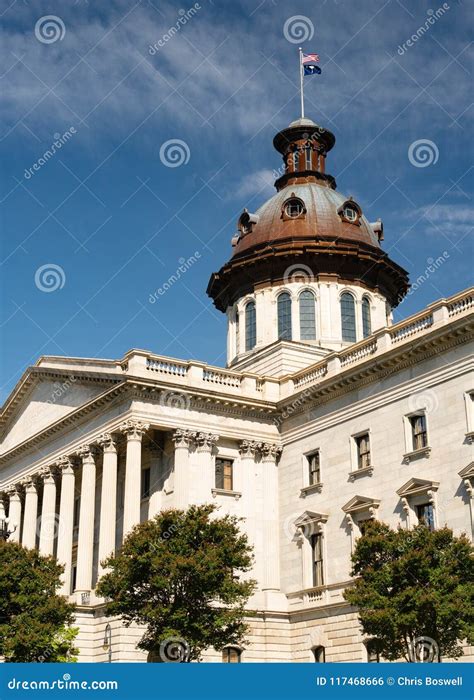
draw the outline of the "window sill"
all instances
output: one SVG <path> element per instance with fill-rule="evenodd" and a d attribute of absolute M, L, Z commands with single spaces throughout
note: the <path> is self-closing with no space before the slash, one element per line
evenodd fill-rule
<path fill-rule="evenodd" d="M 431 447 L 427 446 L 426 447 L 420 448 L 416 450 L 409 452 L 403 455 L 403 462 L 408 463 L 413 460 L 417 459 L 421 457 L 429 457 L 431 451 Z"/>
<path fill-rule="evenodd" d="M 319 483 L 306 486 L 300 489 L 300 496 L 304 498 L 305 497 L 313 493 L 321 493 L 323 485 L 323 484 L 324 483 L 320 482 Z"/>
<path fill-rule="evenodd" d="M 215 488 L 210 491 L 215 499 L 218 496 L 225 496 L 234 497 L 236 501 L 237 500 L 240 499 L 242 495 L 241 492 L 233 491 L 234 490 L 220 489 Z"/>
<path fill-rule="evenodd" d="M 369 466 L 364 468 L 360 468 L 349 473 L 349 481 L 351 481 L 352 482 L 361 477 L 368 476 L 372 476 L 374 469 L 375 468 L 371 465 Z"/>

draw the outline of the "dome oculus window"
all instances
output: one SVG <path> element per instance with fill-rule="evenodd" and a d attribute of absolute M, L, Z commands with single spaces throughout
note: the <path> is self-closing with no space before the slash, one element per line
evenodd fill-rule
<path fill-rule="evenodd" d="M 285 202 L 283 206 L 283 218 L 290 219 L 302 218 L 306 211 L 303 201 L 295 197 L 292 197 Z"/>
<path fill-rule="evenodd" d="M 358 225 L 359 223 L 362 212 L 359 206 L 351 198 L 343 203 L 341 207 L 339 207 L 338 212 L 342 220 L 349 223 Z"/>

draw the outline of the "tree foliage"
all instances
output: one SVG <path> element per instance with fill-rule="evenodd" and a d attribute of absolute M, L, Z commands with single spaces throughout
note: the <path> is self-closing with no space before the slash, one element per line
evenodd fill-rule
<path fill-rule="evenodd" d="M 255 587 L 255 581 L 239 579 L 238 574 L 249 571 L 252 564 L 252 551 L 246 536 L 240 533 L 238 519 L 233 516 L 215 517 L 213 505 L 190 506 L 187 511 L 177 510 L 162 511 L 151 520 L 141 523 L 127 536 L 119 553 L 107 559 L 105 565 L 109 570 L 99 582 L 97 593 L 107 598 L 106 615 L 121 616 L 126 626 L 133 622 L 146 626 L 146 631 L 138 646 L 159 656 L 162 661 L 177 660 L 166 648 L 170 640 L 179 640 L 182 650 L 179 660 L 198 660 L 203 650 L 212 646 L 218 651 L 228 644 L 240 644 L 247 630 L 244 606 Z"/>
<path fill-rule="evenodd" d="M 461 641 L 474 642 L 473 616 L 474 578 L 474 565 L 471 544 L 465 536 L 455 537 L 447 527 L 433 531 L 422 525 L 412 530 L 392 530 L 388 525 L 375 521 L 366 524 L 363 535 L 358 540 L 352 558 L 353 566 L 352 575 L 358 578 L 344 593 L 346 600 L 359 609 L 360 620 L 365 634 L 377 639 L 380 652 L 388 661 L 404 657 L 407 661 L 424 660 L 432 654 L 430 660 L 440 660 L 441 656 L 459 658 L 462 654 Z"/>
<path fill-rule="evenodd" d="M 69 627 L 73 622 L 74 606 L 56 592 L 61 584 L 60 578 L 63 568 L 51 557 L 44 557 L 34 550 L 24 548 L 17 543 L 0 541 L 0 653 L 8 662 L 47 662 L 72 661 L 77 651 L 74 647 L 74 639 L 77 633 L 77 629 Z"/>

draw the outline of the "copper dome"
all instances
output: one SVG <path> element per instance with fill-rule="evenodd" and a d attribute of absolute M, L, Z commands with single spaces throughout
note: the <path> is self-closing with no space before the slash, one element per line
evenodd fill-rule
<path fill-rule="evenodd" d="M 392 307 L 397 305 L 408 290 L 408 277 L 406 271 L 390 259 L 380 246 L 383 229 L 380 221 L 372 225 L 364 216 L 360 205 L 337 191 L 334 178 L 325 172 L 326 155 L 336 142 L 332 133 L 308 119 L 295 121 L 275 136 L 274 147 L 283 155 L 284 173 L 274 182 L 277 192 L 254 213 L 244 210 L 238 221 L 238 231 L 232 240 L 234 248 L 231 260 L 211 276 L 207 291 L 218 309 L 224 311 L 238 299 L 264 285 L 285 283 L 288 267 L 300 264 L 311 271 L 315 279 L 328 275 L 342 282 L 359 283 L 382 294 Z"/>
<path fill-rule="evenodd" d="M 357 242 L 380 249 L 379 240 L 372 227 L 362 214 L 356 224 L 344 220 L 340 212 L 344 204 L 350 200 L 340 193 L 324 184 L 313 182 L 288 184 L 261 206 L 255 213 L 257 221 L 251 228 L 251 232 L 241 235 L 233 251 L 233 258 L 248 253 L 253 249 L 260 248 L 266 244 L 272 244 L 284 241 L 289 241 L 342 240 Z M 294 198 L 301 200 L 306 210 L 303 216 L 293 219 L 284 215 L 284 203 Z"/>

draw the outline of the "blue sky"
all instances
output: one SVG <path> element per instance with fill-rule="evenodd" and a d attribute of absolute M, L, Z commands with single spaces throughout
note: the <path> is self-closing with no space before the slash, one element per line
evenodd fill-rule
<path fill-rule="evenodd" d="M 336 177 L 339 191 L 353 195 L 371 221 L 382 216 L 385 228 L 385 250 L 417 280 L 432 260 L 444 255 L 445 262 L 396 309 L 396 321 L 473 283 L 471 171 L 469 45 L 470 3 L 462 0 L 446 3 L 400 0 L 282 2 L 275 0 L 176 2 L 4 0 L 1 54 L 3 103 L 0 109 L 2 229 L 1 250 L 1 400 L 5 399 L 24 370 L 42 354 L 119 358 L 132 346 L 183 359 L 196 358 L 218 365 L 225 365 L 225 318 L 205 295 L 208 277 L 231 256 L 230 240 L 243 207 L 254 210 L 272 194 L 272 171 L 282 164 L 272 146 L 273 135 L 298 116 L 298 31 L 304 49 L 320 53 L 322 75 L 306 79 L 306 113 L 336 134 L 336 146 L 328 158 L 327 170 Z M 150 298 L 191 255 L 197 259 L 177 283 L 150 303 Z M 178 139 L 184 162 L 176 168 L 165 165 L 168 150 L 162 144 Z M 39 159 L 61 135 L 64 144 L 43 165 Z M 416 42 L 405 43 L 422 27 Z"/>

